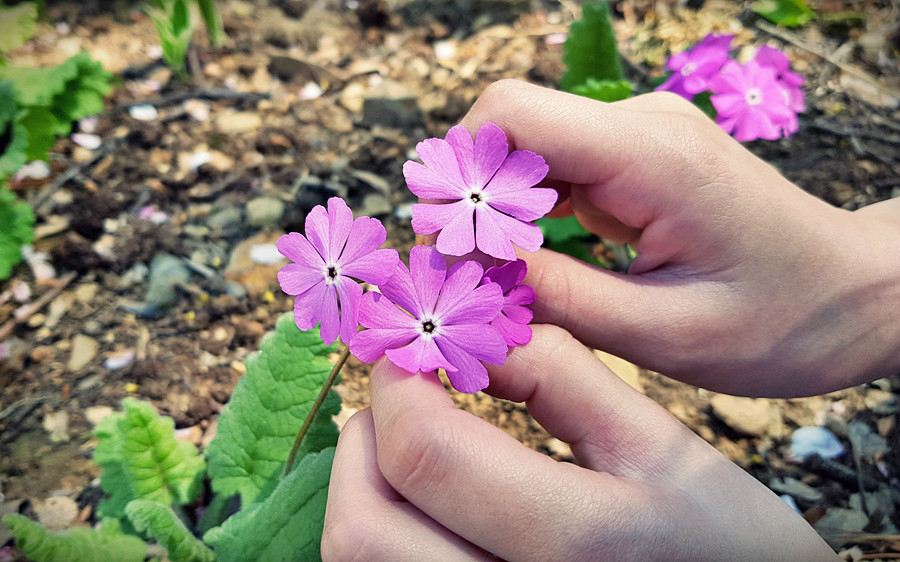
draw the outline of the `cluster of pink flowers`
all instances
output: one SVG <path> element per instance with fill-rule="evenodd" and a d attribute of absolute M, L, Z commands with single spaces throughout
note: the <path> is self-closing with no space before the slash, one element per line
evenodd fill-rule
<path fill-rule="evenodd" d="M 672 74 L 656 89 L 673 92 L 691 100 L 699 93 L 707 91 L 711 93 L 710 100 L 717 113 L 716 121 L 726 131 L 742 142 L 760 139 L 774 140 L 789 136 L 799 129 L 797 113 L 805 111 L 804 95 L 802 90 L 803 78 L 790 70 L 789 60 L 783 52 L 773 47 L 763 46 L 758 49 L 754 58 L 742 64 L 730 58 L 730 46 L 733 36 L 709 34 L 691 49 L 671 56 L 665 65 Z"/>
<path fill-rule="evenodd" d="M 412 227 L 417 234 L 437 235 L 435 247 L 419 245 L 411 249 L 408 268 L 394 249 L 380 249 L 386 239 L 386 230 L 379 220 L 369 217 L 354 218 L 345 201 L 336 197 L 313 209 L 306 218 L 306 234 L 288 233 L 277 241 L 278 250 L 291 261 L 277 275 L 284 292 L 295 297 L 294 316 L 297 326 L 304 331 L 319 325 L 322 340 L 330 345 L 339 337 L 359 360 L 369 362 L 383 356 L 411 374 L 444 368 L 453 387 L 462 392 L 472 393 L 484 389 L 490 383 L 484 363 L 503 364 L 510 348 L 530 341 L 534 290 L 523 282 L 527 270 L 525 262 L 516 258 L 514 246 L 535 252 L 544 240 L 539 228 L 531 222 L 550 211 L 558 198 L 554 189 L 534 187 L 549 171 L 541 155 L 518 149 L 510 153 L 505 133 L 493 123 L 484 123 L 474 139 L 461 125 L 451 128 L 445 139 L 426 139 L 416 147 L 423 164 L 407 162 L 403 169 L 409 190 L 426 202 L 413 205 Z M 477 250 L 487 257 L 506 262 L 486 269 L 476 260 L 464 259 L 449 266 L 444 255 L 463 256 Z M 379 292 L 364 293 L 359 281 L 378 285 Z"/>

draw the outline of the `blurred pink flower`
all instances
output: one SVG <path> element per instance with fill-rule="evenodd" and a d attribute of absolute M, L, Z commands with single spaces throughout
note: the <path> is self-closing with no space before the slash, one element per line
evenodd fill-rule
<path fill-rule="evenodd" d="M 495 266 L 488 269 L 483 278 L 483 283 L 495 282 L 501 287 L 504 297 L 503 306 L 499 314 L 490 324 L 500 331 L 507 345 L 511 347 L 528 343 L 532 337 L 532 330 L 528 325 L 533 317 L 532 311 L 526 306 L 534 303 L 536 299 L 534 291 L 530 286 L 522 283 L 527 271 L 526 261 L 520 259 L 500 266 Z"/>
<path fill-rule="evenodd" d="M 792 119 L 796 119 L 796 115 L 788 105 L 786 97 L 776 78 L 775 69 L 762 65 L 753 60 L 742 65 L 733 60 L 726 63 L 719 75 L 711 83 L 712 94 L 711 101 L 717 112 L 716 122 L 727 132 L 732 134 L 736 140 L 743 142 L 759 139 L 776 140 L 786 134 Z"/>
<path fill-rule="evenodd" d="M 418 245 L 411 249 L 409 270 L 401 263 L 390 280 L 380 286 L 381 294 L 369 292 L 362 297 L 359 316 L 360 324 L 369 329 L 358 333 L 350 343 L 350 351 L 362 362 L 372 362 L 383 354 L 396 365 L 409 373 L 428 372 L 444 368 L 452 385 L 461 392 L 474 393 L 486 387 L 489 381 L 486 369 L 482 363 L 501 364 L 506 360 L 507 348 L 500 331 L 488 323 L 496 318 L 503 305 L 502 289 L 495 283 L 481 284 L 484 273 L 482 265 L 470 260 L 459 262 L 447 269 L 445 258 L 433 247 Z"/>
<path fill-rule="evenodd" d="M 786 54 L 778 49 L 764 45 L 758 49 L 754 59 L 762 66 L 767 66 L 774 69 L 776 73 L 776 78 L 785 95 L 788 105 L 794 113 L 802 113 L 806 110 L 804 93 L 801 86 L 804 82 L 803 77 L 790 70 L 790 62 Z M 799 130 L 798 116 L 794 115 L 785 126 L 785 137 Z"/>
<path fill-rule="evenodd" d="M 332 197 L 327 201 L 328 209 L 320 205 L 312 209 L 306 218 L 306 236 L 294 232 L 281 236 L 276 243 L 279 252 L 292 261 L 279 271 L 278 280 L 284 293 L 297 296 L 294 306 L 294 319 L 299 329 L 308 330 L 321 323 L 320 332 L 325 344 L 332 344 L 339 335 L 345 344 L 350 342 L 357 333 L 359 305 L 363 292 L 356 279 L 377 285 L 386 282 L 401 261 L 395 249 L 377 249 L 386 241 L 386 230 L 379 220 L 365 216 L 354 219 L 351 211 L 342 198 Z"/>
<path fill-rule="evenodd" d="M 420 198 L 434 202 L 415 204 L 412 208 L 412 228 L 418 234 L 432 234 L 439 232 L 436 243 L 436 249 L 444 255 L 461 256 L 477 248 L 487 255 L 506 260 L 516 260 L 513 244 L 527 251 L 536 251 L 544 241 L 540 228 L 529 222 L 541 217 L 551 210 L 558 197 L 554 189 L 533 187 L 546 176 L 548 167 L 541 155 L 525 150 L 516 150 L 510 153 L 505 133 L 495 124 L 487 122 L 481 126 L 474 141 L 466 129 L 459 124 L 449 130 L 445 139 L 426 139 L 417 145 L 417 152 L 425 165 L 410 161 L 404 164 L 403 172 L 410 190 Z"/>
<path fill-rule="evenodd" d="M 708 34 L 698 43 L 686 51 L 672 55 L 666 62 L 666 66 L 672 73 L 666 81 L 655 89 L 659 91 L 670 91 L 688 99 L 692 99 L 697 94 L 710 89 L 710 81 L 728 60 L 729 48 L 733 35 L 724 35 Z"/>

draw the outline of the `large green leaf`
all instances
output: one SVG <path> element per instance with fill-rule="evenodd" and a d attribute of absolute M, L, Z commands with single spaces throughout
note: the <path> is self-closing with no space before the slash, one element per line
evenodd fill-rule
<path fill-rule="evenodd" d="M 0 230 L 0 281 L 10 277 L 12 267 L 22 261 L 21 247 L 31 242 L 34 237 L 33 225 L 35 220 L 34 214 L 31 208 L 27 203 L 17 201 L 15 196 L 4 184 L 0 183 L 0 225 L 4 225 Z"/>
<path fill-rule="evenodd" d="M 571 92 L 575 88 L 586 83 L 588 79 L 616 81 L 621 81 L 625 78 L 618 52 L 615 36 L 610 19 L 608 2 L 605 0 L 599 2 L 585 3 L 582 7 L 582 19 L 571 24 L 569 35 L 564 46 L 563 61 L 567 68 L 561 80 L 560 86 L 563 91 Z"/>
<path fill-rule="evenodd" d="M 597 80 L 590 77 L 585 83 L 572 89 L 572 93 L 605 102 L 613 102 L 627 99 L 631 95 L 633 88 L 631 84 L 624 80 Z"/>
<path fill-rule="evenodd" d="M 562 242 L 574 238 L 584 238 L 593 237 L 593 234 L 582 226 L 575 216 L 568 216 L 570 217 L 558 218 L 543 217 L 534 222 L 541 230 L 545 239 L 550 242 Z"/>
<path fill-rule="evenodd" d="M 147 545 L 137 537 L 122 534 L 118 522 L 114 519 L 104 519 L 99 530 L 87 528 L 74 528 L 61 532 L 50 532 L 42 526 L 19 514 L 7 514 L 1 520 L 9 526 L 15 536 L 17 547 L 24 551 L 29 560 L 37 562 L 144 562 Z"/>
<path fill-rule="evenodd" d="M 21 46 L 35 34 L 38 10 L 35 2 L 23 2 L 15 6 L 5 6 L 0 3 L 0 53 L 4 53 Z"/>
<path fill-rule="evenodd" d="M 246 360 L 246 374 L 236 387 L 229 404 L 220 417 L 216 436 L 205 450 L 214 492 L 226 495 L 241 494 L 242 506 L 248 506 L 268 494 L 280 475 L 296 435 L 332 368 L 327 357 L 336 347 L 323 345 L 317 329 L 301 332 L 295 325 L 292 314 L 286 313 L 278 322 L 275 331 L 267 335 L 261 343 L 259 352 Z M 336 445 L 338 434 L 336 426 L 330 418 L 340 410 L 340 397 L 331 390 L 308 433 L 298 457 Z"/>
<path fill-rule="evenodd" d="M 154 501 L 148 500 L 133 500 L 125 508 L 126 514 L 137 531 L 154 539 L 166 549 L 170 562 L 213 562 L 216 558 L 213 552 L 195 537 L 191 533 L 184 524 L 170 508 Z"/>
<path fill-rule="evenodd" d="M 300 560 L 316 560 L 320 558 L 320 547 L 331 468 L 334 456 L 334 447 L 305 456 L 294 470 L 284 478 L 265 501 L 246 507 L 219 527 L 212 529 L 204 535 L 204 540 L 215 548 L 218 560 L 224 562 Z"/>
<path fill-rule="evenodd" d="M 204 471 L 204 462 L 192 444 L 175 439 L 174 423 L 171 418 L 159 416 L 150 404 L 128 397 L 123 402 L 124 412 L 107 417 L 95 430 L 98 445 L 93 459 L 105 469 L 101 479 L 101 485 L 110 498 L 100 505 L 102 515 L 120 518 L 124 515 L 125 504 L 134 499 L 147 499 L 169 506 L 175 504 L 183 505 L 192 502 L 196 498 Z"/>
<path fill-rule="evenodd" d="M 750 6 L 752 10 L 770 21 L 774 23 L 788 27 L 798 27 L 803 25 L 815 18 L 815 12 L 802 0 L 759 0 Z"/>

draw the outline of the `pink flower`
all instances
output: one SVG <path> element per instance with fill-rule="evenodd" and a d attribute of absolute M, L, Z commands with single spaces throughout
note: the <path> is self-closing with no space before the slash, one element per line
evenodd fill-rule
<path fill-rule="evenodd" d="M 532 311 L 526 306 L 534 303 L 536 299 L 534 291 L 530 286 L 522 283 L 527 271 L 526 261 L 520 259 L 503 265 L 489 268 L 483 278 L 483 283 L 497 283 L 502 289 L 504 296 L 503 306 L 499 314 L 490 324 L 499 330 L 508 346 L 524 345 L 531 340 L 532 332 L 528 325 L 533 317 Z"/>
<path fill-rule="evenodd" d="M 488 323 L 496 318 L 503 305 L 502 289 L 495 283 L 481 284 L 484 272 L 481 265 L 472 260 L 462 261 L 447 269 L 445 258 L 433 247 L 418 245 L 411 249 L 409 270 L 401 264 L 388 282 L 379 286 L 382 294 L 366 293 L 361 300 L 359 322 L 368 329 L 357 334 L 350 343 L 351 352 L 361 361 L 370 362 L 384 354 L 396 365 L 410 373 L 429 372 L 441 368 L 445 369 L 452 385 L 461 392 L 474 393 L 486 387 L 489 381 L 486 369 L 482 363 L 501 364 L 505 361 L 507 348 L 500 331 Z"/>
<path fill-rule="evenodd" d="M 387 281 L 400 262 L 397 251 L 393 249 L 376 249 L 386 241 L 386 230 L 379 220 L 368 217 L 353 218 L 352 212 L 342 198 L 332 197 L 327 201 L 328 211 L 320 205 L 312 209 L 306 219 L 306 237 L 295 232 L 281 236 L 276 243 L 279 252 L 294 262 L 284 266 L 278 273 L 278 280 L 285 293 L 297 296 L 294 306 L 294 319 L 299 329 L 308 330 L 320 323 L 321 337 L 326 344 L 334 343 L 339 334 L 344 343 L 349 343 L 356 334 L 358 323 L 358 311 L 363 292 L 356 279 L 378 285 Z"/>
<path fill-rule="evenodd" d="M 666 67 L 673 72 L 666 81 L 655 89 L 657 90 L 670 91 L 691 100 L 696 94 L 710 89 L 710 81 L 719 71 L 728 59 L 729 48 L 733 35 L 721 35 L 709 34 L 698 43 L 686 51 L 670 56 L 666 63 Z"/>
<path fill-rule="evenodd" d="M 760 139 L 775 140 L 781 137 L 788 129 L 792 119 L 796 119 L 796 115 L 788 105 L 783 90 L 776 79 L 775 70 L 752 60 L 741 66 L 737 61 L 729 61 L 711 84 L 713 93 L 710 100 L 717 112 L 716 122 L 726 131 L 742 142 Z"/>
<path fill-rule="evenodd" d="M 506 260 L 516 260 L 513 243 L 526 251 L 536 251 L 544 241 L 540 228 L 530 223 L 550 211 L 558 196 L 554 189 L 532 187 L 547 175 L 548 168 L 543 158 L 531 151 L 517 149 L 510 154 L 505 133 L 495 124 L 487 122 L 481 126 L 474 141 L 466 129 L 458 125 L 449 130 L 445 139 L 426 139 L 417 145 L 417 152 L 425 165 L 410 161 L 404 164 L 403 171 L 410 190 L 421 199 L 436 200 L 440 204 L 424 203 L 412 205 L 412 227 L 417 234 L 431 234 L 440 231 L 436 243 L 436 249 L 444 255 L 462 256 L 477 248 L 487 255 Z"/>
<path fill-rule="evenodd" d="M 794 113 L 801 113 L 805 111 L 805 98 L 802 86 L 804 80 L 802 76 L 790 70 L 790 61 L 785 53 L 775 48 L 764 45 L 758 49 L 754 59 L 762 66 L 766 66 L 775 69 L 776 78 L 783 91 L 787 104 Z M 798 130 L 799 126 L 797 116 L 795 115 L 785 124 L 785 136 L 792 134 Z"/>

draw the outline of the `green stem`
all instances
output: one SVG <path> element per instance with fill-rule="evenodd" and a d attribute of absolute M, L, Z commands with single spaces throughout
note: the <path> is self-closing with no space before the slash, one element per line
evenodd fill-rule
<path fill-rule="evenodd" d="M 285 466 L 284 477 L 290 473 L 303 440 L 310 426 L 317 416 L 320 409 L 340 370 L 346 362 L 350 355 L 349 347 L 345 344 L 342 344 L 342 348 L 339 356 L 332 370 L 325 381 L 321 390 L 304 421 L 296 437 Z"/>

